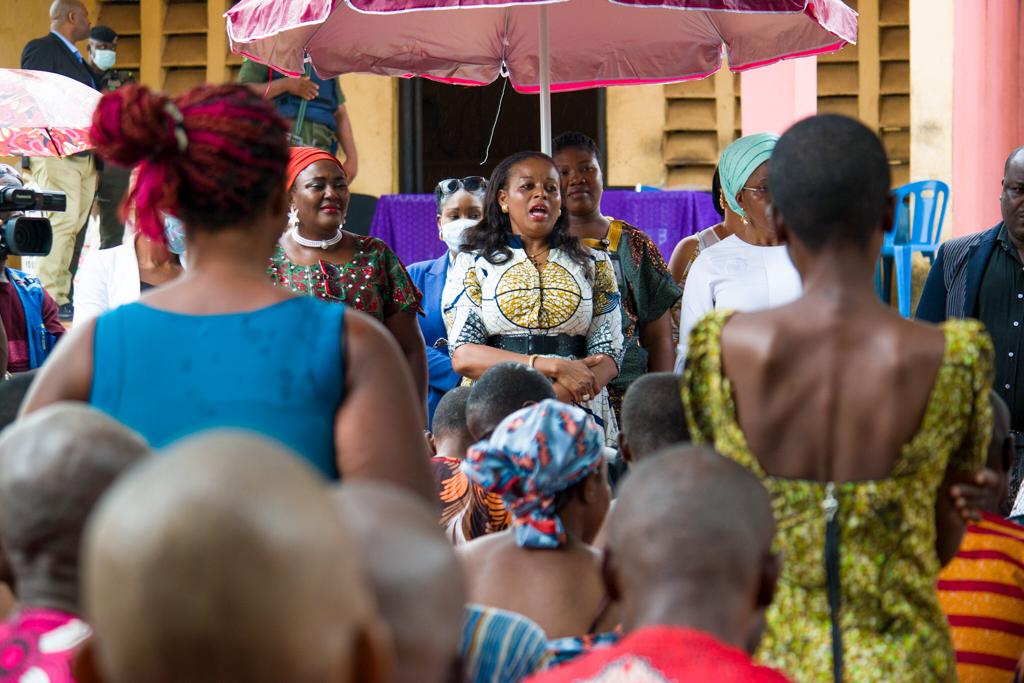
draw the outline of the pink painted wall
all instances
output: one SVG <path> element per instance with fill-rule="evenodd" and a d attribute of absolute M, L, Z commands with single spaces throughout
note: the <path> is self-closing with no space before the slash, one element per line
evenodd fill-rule
<path fill-rule="evenodd" d="M 770 66 L 746 71 L 741 74 L 741 125 L 743 136 L 760 132 L 772 132 L 781 134 L 794 123 L 817 112 L 817 73 L 815 56 L 783 61 Z"/>
<path fill-rule="evenodd" d="M 1021 63 L 1021 17 L 1018 0 L 972 0 L 955 3 L 953 140 L 952 235 L 957 236 L 989 228 L 1000 220 L 998 197 L 1005 159 L 1011 150 L 1022 144 L 1022 94 L 1020 89 Z"/>

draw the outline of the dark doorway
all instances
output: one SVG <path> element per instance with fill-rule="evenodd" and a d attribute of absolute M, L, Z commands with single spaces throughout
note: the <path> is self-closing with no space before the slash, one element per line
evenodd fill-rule
<path fill-rule="evenodd" d="M 446 178 L 476 175 L 488 176 L 495 165 L 503 158 L 518 151 L 539 149 L 539 96 L 517 94 L 510 85 L 506 89 L 487 162 L 481 166 L 502 95 L 504 79 L 483 87 L 452 86 L 423 79 L 402 80 L 400 87 L 400 190 L 404 193 L 429 193 L 438 181 Z M 604 89 L 595 89 L 552 95 L 552 129 L 555 135 L 565 131 L 579 131 L 593 137 L 604 150 Z"/>

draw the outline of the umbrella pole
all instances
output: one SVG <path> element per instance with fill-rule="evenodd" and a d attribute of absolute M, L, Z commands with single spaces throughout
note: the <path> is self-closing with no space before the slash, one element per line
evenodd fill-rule
<path fill-rule="evenodd" d="M 550 49 L 548 15 L 548 6 L 544 3 L 540 8 L 539 31 L 540 99 L 540 121 L 541 151 L 547 154 L 551 154 L 552 148 L 551 95 L 550 62 Z"/>

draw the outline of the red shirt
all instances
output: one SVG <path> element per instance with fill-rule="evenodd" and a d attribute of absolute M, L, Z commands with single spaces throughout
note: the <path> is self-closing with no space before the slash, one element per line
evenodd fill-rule
<path fill-rule="evenodd" d="M 22 303 L 14 286 L 9 282 L 0 282 L 0 318 L 3 322 L 8 337 L 8 365 L 6 369 L 10 372 L 24 372 L 31 369 L 29 356 L 27 323 Z M 59 338 L 66 332 L 58 317 L 58 307 L 50 295 L 44 291 L 42 315 L 44 324 L 47 331 Z"/>
<path fill-rule="evenodd" d="M 594 651 L 562 666 L 526 679 L 528 683 L 657 683 L 700 681 L 713 681 L 717 683 L 789 683 L 788 679 L 773 669 L 753 664 L 750 657 L 739 649 L 720 643 L 713 636 L 693 629 L 667 626 L 649 626 L 633 632 L 614 646 Z"/>

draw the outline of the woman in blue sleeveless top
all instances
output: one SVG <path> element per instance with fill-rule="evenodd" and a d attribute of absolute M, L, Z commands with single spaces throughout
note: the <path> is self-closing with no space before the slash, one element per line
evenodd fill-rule
<path fill-rule="evenodd" d="M 286 125 L 265 101 L 240 86 L 203 86 L 173 101 L 137 85 L 106 94 L 96 110 L 91 136 L 103 158 L 125 166 L 138 166 L 138 177 L 128 198 L 139 229 L 151 239 L 163 240 L 163 214 L 179 216 L 186 225 L 187 272 L 173 282 L 149 292 L 139 302 L 116 309 L 74 330 L 55 352 L 26 399 L 24 413 L 61 400 L 86 400 L 141 433 L 156 448 L 207 429 L 228 428 L 256 431 L 291 448 L 329 479 L 362 476 L 390 480 L 430 497 L 433 489 L 425 443 L 419 428 L 422 410 L 407 366 L 385 328 L 359 312 L 313 298 L 297 296 L 266 281 L 265 268 L 286 223 L 285 167 L 287 162 Z"/>

